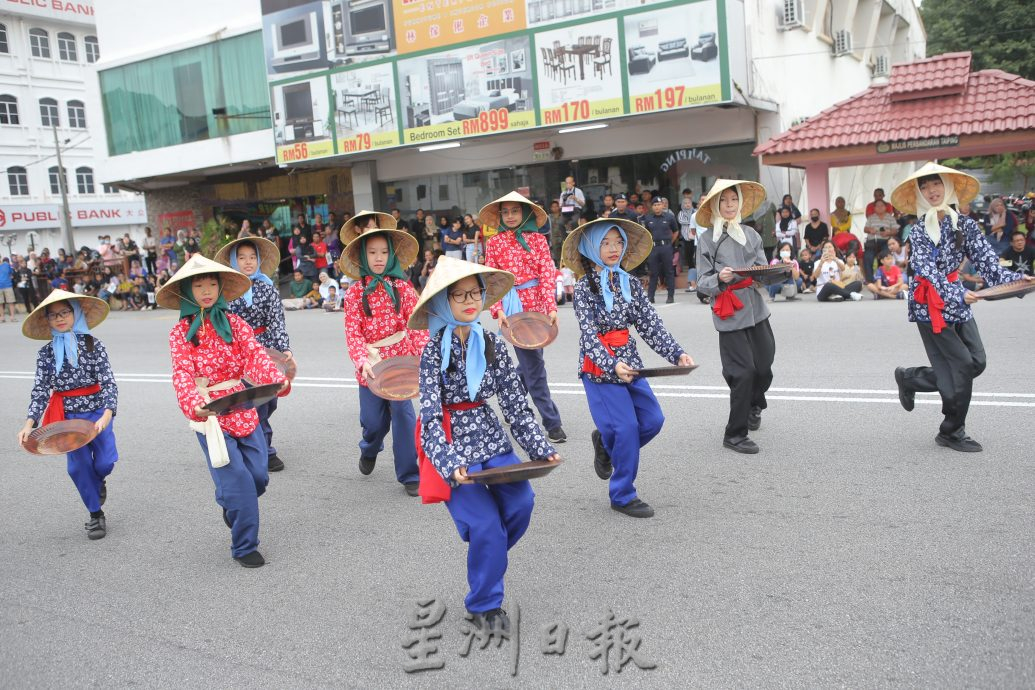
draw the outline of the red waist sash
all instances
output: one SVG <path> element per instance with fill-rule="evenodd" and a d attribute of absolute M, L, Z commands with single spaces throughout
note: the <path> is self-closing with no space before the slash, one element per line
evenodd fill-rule
<path fill-rule="evenodd" d="M 267 328 L 266 326 L 260 326 L 253 329 L 253 332 L 255 336 L 261 335 L 262 333 L 266 332 Z"/>
<path fill-rule="evenodd" d="M 98 383 L 92 385 L 64 391 L 53 391 L 41 421 L 41 426 L 55 422 L 65 420 L 64 399 L 68 397 L 76 397 L 90 395 L 99 393 L 101 389 Z"/>
<path fill-rule="evenodd" d="M 943 317 L 943 313 L 945 305 L 943 299 L 929 280 L 923 277 L 918 277 L 913 297 L 916 303 L 927 305 L 929 313 L 933 332 L 937 334 L 944 329 L 946 324 Z M 953 271 L 946 276 L 947 282 L 957 282 L 959 278 L 958 271 Z"/>
<path fill-rule="evenodd" d="M 597 336 L 608 353 L 613 356 L 615 354 L 614 348 L 626 345 L 629 340 L 629 333 L 628 329 L 617 329 L 604 333 L 598 333 Z M 584 356 L 582 371 L 596 377 L 602 377 L 605 373 L 587 356 Z"/>
<path fill-rule="evenodd" d="M 749 276 L 738 282 L 730 284 L 713 300 L 712 310 L 721 320 L 725 320 L 733 316 L 736 311 L 743 308 L 743 302 L 733 293 L 737 290 L 743 289 L 751 286 L 753 281 Z"/>
<path fill-rule="evenodd" d="M 415 441 L 418 459 L 419 481 L 419 487 L 418 492 L 424 504 L 449 501 L 451 497 L 451 489 L 447 482 L 441 476 L 425 453 L 420 439 L 421 421 L 419 417 L 415 430 Z M 474 402 L 465 402 L 443 405 L 443 429 L 447 443 L 452 443 L 451 420 L 451 412 L 474 409 L 484 404 L 481 400 Z"/>

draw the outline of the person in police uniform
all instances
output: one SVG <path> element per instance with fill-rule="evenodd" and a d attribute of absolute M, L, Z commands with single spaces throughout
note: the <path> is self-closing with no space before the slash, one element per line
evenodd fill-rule
<path fill-rule="evenodd" d="M 620 193 L 615 198 L 615 208 L 607 213 L 603 214 L 604 217 L 614 219 L 624 219 L 633 222 L 638 222 L 638 216 L 635 211 L 630 208 L 628 202 L 628 196 L 624 193 Z"/>
<path fill-rule="evenodd" d="M 651 234 L 654 246 L 649 258 L 649 271 L 648 298 L 653 304 L 659 279 L 663 276 L 668 292 L 666 303 L 674 303 L 675 279 L 673 261 L 673 243 L 679 232 L 679 225 L 673 214 L 665 210 L 661 196 L 652 198 L 651 212 L 642 217 L 640 222 Z"/>

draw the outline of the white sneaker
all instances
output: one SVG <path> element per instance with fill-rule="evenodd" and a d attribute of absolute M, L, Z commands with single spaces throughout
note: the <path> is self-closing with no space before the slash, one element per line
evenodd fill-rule
<path fill-rule="evenodd" d="M 856 292 L 852 292 L 851 294 L 850 292 L 851 299 L 854 301 L 859 301 L 862 299 L 862 295 L 860 293 Z"/>

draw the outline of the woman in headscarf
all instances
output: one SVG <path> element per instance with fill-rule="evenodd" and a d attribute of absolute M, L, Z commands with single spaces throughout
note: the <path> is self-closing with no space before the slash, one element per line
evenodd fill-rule
<path fill-rule="evenodd" d="M 510 629 L 509 617 L 502 607 L 509 550 L 518 542 L 528 528 L 535 498 L 529 481 L 484 485 L 469 479 L 469 473 L 520 463 L 507 434 L 487 402 L 494 394 L 514 438 L 532 460 L 561 460 L 535 420 L 501 336 L 484 332 L 478 318 L 485 308 L 503 297 L 513 284 L 513 275 L 469 262 L 443 257 L 438 263 L 410 319 L 409 329 L 428 329 L 431 337 L 420 359 L 420 493 L 423 503 L 444 502 L 462 540 L 468 542 L 467 571 L 469 590 L 464 603 L 475 624 L 484 631 Z"/>
<path fill-rule="evenodd" d="M 261 567 L 266 562 L 258 550 L 259 511 L 258 502 L 268 483 L 268 454 L 258 415 L 254 409 L 244 409 L 217 416 L 205 406 L 213 400 L 245 389 L 242 379 L 247 378 L 256 385 L 281 383 L 280 395 L 286 395 L 290 385 L 256 339 L 250 326 L 240 317 L 229 311 L 227 301 L 237 299 L 252 287 L 252 282 L 240 272 L 199 255 L 193 256 L 157 293 L 158 306 L 179 311 L 180 317 L 170 333 L 169 342 L 172 365 L 172 381 L 179 405 L 202 447 L 215 487 L 216 501 L 222 509 L 224 523 L 231 529 L 231 554 L 235 561 L 247 568 Z"/>
<path fill-rule="evenodd" d="M 632 325 L 648 345 L 673 365 L 690 366 L 694 363 L 666 329 L 638 280 L 632 280 L 627 272 L 647 258 L 653 245 L 650 233 L 639 224 L 619 219 L 604 219 L 581 225 L 566 237 L 562 250 L 562 262 L 579 277 L 574 294 L 574 311 L 580 327 L 579 370 L 590 412 L 596 427 L 591 436 L 595 452 L 594 468 L 599 478 L 610 481 L 609 494 L 612 509 L 629 516 L 644 518 L 653 516 L 654 509 L 638 497 L 634 482 L 637 475 L 641 449 L 660 432 L 664 419 L 660 406 L 647 381 L 635 374 L 644 365 L 628 329 Z"/>
<path fill-rule="evenodd" d="M 108 315 L 109 307 L 104 300 L 59 290 L 54 290 L 23 322 L 22 332 L 27 338 L 50 341 L 38 351 L 34 383 L 26 421 L 18 435 L 19 442 L 25 444 L 34 428 L 69 419 L 85 419 L 92 423 L 96 436 L 86 445 L 67 454 L 67 471 L 90 515 L 85 527 L 89 539 L 96 540 L 106 536 L 106 517 L 101 507 L 106 499 L 106 477 L 112 472 L 118 456 L 112 422 L 117 411 L 118 391 L 105 346 L 90 333 Z"/>

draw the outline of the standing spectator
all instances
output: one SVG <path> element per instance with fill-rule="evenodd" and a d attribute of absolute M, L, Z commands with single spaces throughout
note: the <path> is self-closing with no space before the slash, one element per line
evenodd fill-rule
<path fill-rule="evenodd" d="M 317 271 L 315 265 L 315 252 L 313 247 L 309 242 L 305 234 L 300 233 L 298 237 L 298 244 L 295 249 L 295 253 L 297 260 L 296 270 L 300 271 L 307 280 L 311 281 L 317 277 Z"/>
<path fill-rule="evenodd" d="M 696 268 L 696 251 L 697 229 L 694 217 L 695 211 L 692 197 L 684 194 L 677 220 L 680 228 L 681 244 L 681 255 L 688 268 L 688 285 L 685 292 L 696 292 L 697 273 Z"/>
<path fill-rule="evenodd" d="M 316 214 L 314 218 L 314 222 L 312 228 L 313 237 L 315 233 L 319 232 L 321 236 L 325 235 L 325 227 L 323 222 L 323 218 L 321 214 Z"/>
<path fill-rule="evenodd" d="M 158 243 L 152 232 L 152 227 L 145 227 L 145 236 L 142 242 L 142 248 L 148 273 L 151 275 L 157 274 Z"/>
<path fill-rule="evenodd" d="M 409 232 L 409 225 L 401 218 L 401 213 L 398 208 L 393 208 L 390 213 L 396 224 L 396 228 L 405 232 Z"/>
<path fill-rule="evenodd" d="M 1035 275 L 1035 250 L 1027 244 L 1027 239 L 1024 232 L 1016 230 L 1011 237 L 1010 246 L 1000 254 L 1000 265 L 1009 270 L 1022 273 L 1024 275 Z"/>
<path fill-rule="evenodd" d="M 296 225 L 299 229 L 301 235 L 305 237 L 307 242 L 311 240 L 312 236 L 312 229 L 307 221 L 307 217 L 305 213 L 298 213 L 296 217 Z"/>
<path fill-rule="evenodd" d="M 610 191 L 604 194 L 602 201 L 602 207 L 599 216 L 601 218 L 607 218 L 614 209 L 615 207 L 614 200 L 614 196 Z M 553 205 L 551 202 L 551 214 L 553 211 Z"/>
<path fill-rule="evenodd" d="M 883 188 L 876 188 L 873 192 L 873 199 L 867 206 L 865 210 L 865 215 L 868 217 L 874 214 L 876 210 L 876 206 L 878 202 L 884 203 L 886 211 L 893 216 L 897 213 L 893 206 L 885 200 L 885 192 Z"/>
<path fill-rule="evenodd" d="M 834 297 L 839 297 L 843 300 L 850 300 L 857 301 L 862 299 L 862 294 L 858 291 L 862 290 L 862 282 L 847 283 L 842 280 L 842 274 L 847 268 L 845 262 L 838 258 L 834 244 L 829 240 L 823 245 L 821 258 L 815 262 L 813 274 L 817 287 L 817 300 L 823 302 L 830 301 Z"/>
<path fill-rule="evenodd" d="M 567 235 L 563 216 L 561 212 L 559 202 L 555 200 L 550 203 L 548 219 L 551 230 L 550 238 L 551 250 L 551 255 L 556 265 L 559 264 L 563 242 Z"/>
<path fill-rule="evenodd" d="M 432 249 L 425 249 L 424 254 L 424 258 L 418 278 L 419 289 L 422 291 L 434 270 L 437 260 L 437 255 Z"/>
<path fill-rule="evenodd" d="M 337 272 L 335 268 L 335 264 L 344 248 L 341 243 L 340 238 L 340 229 L 335 229 L 333 226 L 327 225 L 328 233 L 324 240 L 326 247 L 326 256 L 328 271 L 334 277 Z"/>
<path fill-rule="evenodd" d="M 125 253 L 124 262 L 124 267 L 129 267 L 130 271 L 134 261 L 143 264 L 140 250 L 137 244 L 131 237 L 129 233 L 125 233 L 122 239 L 122 245 Z M 130 272 L 127 269 L 127 274 Z"/>
<path fill-rule="evenodd" d="M 197 230 L 194 228 L 190 228 L 187 232 L 183 247 L 184 247 L 184 262 L 188 261 L 193 255 L 201 253 L 200 244 L 197 235 Z"/>
<path fill-rule="evenodd" d="M 462 228 L 462 222 L 460 218 L 455 218 L 443 236 L 443 244 L 445 251 L 445 255 L 452 258 L 463 259 L 464 234 Z"/>
<path fill-rule="evenodd" d="M 797 223 L 802 218 L 802 214 L 793 201 L 792 195 L 788 194 L 785 194 L 782 199 L 781 205 L 780 209 L 787 208 L 790 212 L 790 217 Z"/>
<path fill-rule="evenodd" d="M 810 217 L 809 222 L 804 226 L 803 237 L 804 247 L 809 248 L 811 255 L 820 251 L 823 243 L 830 238 L 830 230 L 826 223 L 821 220 L 819 209 L 814 208 L 810 210 Z"/>
<path fill-rule="evenodd" d="M 33 270 L 28 266 L 26 258 L 22 257 L 18 259 L 17 272 L 17 287 L 28 315 L 39 303 L 33 286 Z"/>
<path fill-rule="evenodd" d="M 669 293 L 665 303 L 674 303 L 675 279 L 673 261 L 673 244 L 678 235 L 680 229 L 673 214 L 665 212 L 660 198 L 653 198 L 652 203 L 652 213 L 643 219 L 642 224 L 651 234 L 654 245 L 649 257 L 649 270 L 648 299 L 653 304 L 658 282 L 662 278 Z"/>
<path fill-rule="evenodd" d="M 480 257 L 481 234 L 480 227 L 475 223 L 472 214 L 465 214 L 464 218 L 463 235 L 462 239 L 465 259 L 470 262 L 479 263 Z"/>
<path fill-rule="evenodd" d="M 442 243 L 443 249 L 448 249 L 445 246 L 444 241 L 446 234 L 451 230 L 451 224 L 448 220 L 446 215 L 439 215 L 438 220 L 438 234 L 439 242 Z"/>
<path fill-rule="evenodd" d="M 799 242 L 798 226 L 791 207 L 785 205 L 780 207 L 776 224 L 775 231 L 776 239 L 778 244 L 789 243 L 792 245 L 792 256 L 796 253 Z"/>
<path fill-rule="evenodd" d="M 893 215 L 887 211 L 887 206 L 883 200 L 879 199 L 872 204 L 873 213 L 867 215 L 865 230 L 866 239 L 864 247 L 863 270 L 865 282 L 869 283 L 873 282 L 874 265 L 875 258 L 886 250 L 888 238 L 895 235 L 898 227 Z"/>
<path fill-rule="evenodd" d="M 8 257 L 4 257 L 0 263 L 0 322 L 6 322 L 5 309 L 9 312 L 11 321 L 16 323 L 17 319 L 15 312 L 15 308 L 16 300 L 14 288 L 14 278 L 16 272 Z"/>
<path fill-rule="evenodd" d="M 1010 246 L 1010 239 L 1018 224 L 1016 217 L 1006 207 L 1002 198 L 996 197 L 990 202 L 986 235 L 989 243 L 998 256 Z"/>
<path fill-rule="evenodd" d="M 830 215 L 830 222 L 832 229 L 831 239 L 842 233 L 851 233 L 852 227 L 852 214 L 846 209 L 846 201 L 844 197 L 838 196 L 835 200 L 835 208 Z"/>
<path fill-rule="evenodd" d="M 558 200 L 563 215 L 566 222 L 570 222 L 574 225 L 578 225 L 584 208 L 586 204 L 586 200 L 583 191 L 575 186 L 575 182 L 574 177 L 570 176 L 565 178 L 565 188 L 561 193 Z"/>
<path fill-rule="evenodd" d="M 437 252 L 441 249 L 440 234 L 432 214 L 426 214 L 424 219 L 423 236 L 423 241 L 421 244 L 426 250 L 430 249 Z"/>
<path fill-rule="evenodd" d="M 322 231 L 316 229 L 314 224 L 312 245 L 314 257 L 314 263 L 317 273 L 328 270 L 329 265 L 328 252 L 328 246 L 323 240 L 323 235 Z"/>

